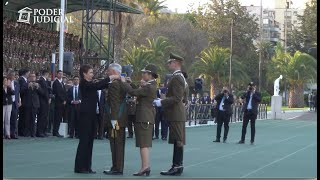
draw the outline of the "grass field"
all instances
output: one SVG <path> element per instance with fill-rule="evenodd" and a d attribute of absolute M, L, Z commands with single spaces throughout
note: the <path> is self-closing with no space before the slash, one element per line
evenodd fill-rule
<path fill-rule="evenodd" d="M 208 126 L 188 128 L 186 129 L 187 142 L 184 153 L 184 172 L 181 178 L 190 178 L 195 177 L 206 178 L 314 178 L 317 174 L 317 166 L 316 161 L 317 157 L 316 128 L 317 124 L 316 120 L 309 121 L 299 120 L 259 120 L 256 124 L 256 141 L 254 145 L 249 145 L 250 130 L 249 125 L 246 140 L 246 144 L 240 145 L 235 143 L 239 140 L 241 133 L 241 123 L 234 123 L 230 124 L 228 143 L 213 143 L 216 131 L 216 126 Z M 110 168 L 111 162 L 111 157 L 110 148 L 108 140 L 95 140 L 93 152 L 93 164 L 92 168 L 98 172 L 94 175 L 76 174 L 73 171 L 75 156 L 78 140 L 74 139 L 50 137 L 48 138 L 20 138 L 17 140 L 4 140 L 4 160 L 3 162 L 4 178 L 119 178 L 135 178 L 131 175 L 140 168 L 140 160 L 139 149 L 135 147 L 135 139 L 126 139 L 126 145 L 124 175 L 120 176 L 107 176 L 102 173 L 104 169 Z M 159 174 L 161 170 L 166 170 L 171 166 L 173 146 L 162 140 L 154 140 L 151 152 L 151 178 L 169 178 Z"/>

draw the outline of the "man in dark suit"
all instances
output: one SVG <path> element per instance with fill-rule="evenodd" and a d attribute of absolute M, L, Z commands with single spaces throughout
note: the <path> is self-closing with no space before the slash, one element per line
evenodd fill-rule
<path fill-rule="evenodd" d="M 8 74 L 8 80 L 11 80 L 11 85 L 13 92 L 14 90 L 14 94 L 12 97 L 12 101 L 13 101 L 11 114 L 10 123 L 10 137 L 13 139 L 18 139 L 18 109 L 21 105 L 20 92 L 20 87 L 18 81 L 16 81 L 15 74 L 15 72 L 14 71 L 10 71 Z"/>
<path fill-rule="evenodd" d="M 155 135 L 154 139 L 159 139 L 159 125 L 161 122 L 161 139 L 163 140 L 167 140 L 168 129 L 168 125 L 165 119 L 164 118 L 164 114 L 163 109 L 162 107 L 158 107 L 157 106 L 156 111 L 155 127 L 154 130 Z M 165 86 L 164 88 L 164 83 L 161 83 L 159 89 L 157 91 L 157 98 L 159 98 L 164 97 L 167 92 L 167 88 Z"/>
<path fill-rule="evenodd" d="M 19 77 L 20 76 L 18 80 L 20 88 L 21 105 L 19 109 L 19 113 L 18 128 L 18 135 L 20 136 L 24 136 L 25 134 L 26 129 L 25 112 L 24 104 L 26 103 L 25 96 L 26 92 L 28 89 L 28 79 L 30 72 L 30 70 L 28 69 L 20 69 L 18 73 L 19 73 Z"/>
<path fill-rule="evenodd" d="M 58 130 L 59 132 L 60 123 L 61 123 L 65 108 L 66 102 L 66 91 L 65 86 L 62 80 L 63 72 L 60 70 L 58 70 L 57 73 L 57 79 L 54 81 L 53 86 L 53 93 L 55 96 L 55 109 L 53 127 L 53 136 L 62 137 L 59 133 Z"/>
<path fill-rule="evenodd" d="M 28 137 L 31 135 L 31 137 L 35 137 L 36 133 L 35 128 L 35 123 L 36 115 L 38 112 L 40 105 L 39 99 L 39 95 L 43 95 L 43 92 L 40 86 L 36 81 L 36 77 L 35 73 L 30 73 L 28 80 L 28 88 L 24 96 L 25 102 L 25 103 L 21 105 L 24 107 L 25 111 L 25 117 L 26 127 L 25 136 Z"/>
<path fill-rule="evenodd" d="M 45 137 L 47 136 L 46 132 L 46 128 L 48 124 L 49 103 L 49 88 L 47 83 L 47 79 L 49 75 L 49 72 L 46 70 L 42 70 L 41 75 L 41 76 L 38 81 L 37 81 L 41 88 L 43 92 L 39 97 L 40 106 L 39 111 L 37 117 L 37 131 L 36 136 L 39 137 Z"/>
<path fill-rule="evenodd" d="M 104 115 L 105 97 L 105 92 L 102 90 L 98 90 L 97 92 L 98 100 L 96 112 L 97 117 L 97 121 L 95 134 L 97 139 L 103 140 L 104 132 Z"/>
<path fill-rule="evenodd" d="M 229 129 L 229 126 L 230 118 L 232 114 L 232 108 L 231 106 L 234 102 L 233 93 L 232 95 L 228 89 L 229 88 L 224 87 L 222 90 L 222 92 L 215 97 L 216 102 L 217 100 L 217 105 L 216 107 L 218 112 L 217 117 L 217 129 L 216 140 L 212 141 L 215 142 L 220 142 L 221 132 L 222 126 L 224 123 L 224 135 L 223 140 L 224 144 L 226 142 Z"/>
<path fill-rule="evenodd" d="M 126 102 L 127 108 L 128 120 L 127 122 L 128 134 L 127 138 L 133 138 L 133 125 L 135 121 L 136 117 L 136 98 L 132 96 L 127 96 L 127 100 Z"/>
<path fill-rule="evenodd" d="M 256 92 L 256 87 L 254 83 L 252 82 L 250 82 L 247 88 L 247 92 L 242 96 L 241 97 L 242 99 L 246 99 L 245 103 L 242 130 L 241 140 L 237 143 L 242 144 L 246 143 L 245 142 L 246 129 L 249 121 L 250 119 L 251 131 L 251 139 L 250 143 L 253 145 L 254 144 L 255 132 L 255 122 L 257 117 L 258 111 L 258 106 L 261 101 L 261 93 L 257 91 Z"/>
<path fill-rule="evenodd" d="M 211 104 L 211 100 L 208 94 L 209 93 L 204 93 L 203 97 L 201 99 L 201 104 Z"/>
<path fill-rule="evenodd" d="M 195 94 L 192 94 L 191 100 L 191 104 L 196 104 L 196 98 Z"/>
<path fill-rule="evenodd" d="M 69 104 L 70 108 L 70 115 L 68 123 L 69 131 L 69 138 L 73 138 L 75 135 L 76 139 L 78 136 L 78 126 L 80 109 L 81 99 L 81 93 L 79 88 L 79 84 L 80 80 L 78 76 L 75 76 L 74 78 L 73 87 L 70 88 L 67 93 L 67 103 Z"/>

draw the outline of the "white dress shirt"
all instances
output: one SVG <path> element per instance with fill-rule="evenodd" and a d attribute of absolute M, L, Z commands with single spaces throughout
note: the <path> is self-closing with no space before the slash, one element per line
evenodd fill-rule
<path fill-rule="evenodd" d="M 11 85 L 13 92 L 15 90 L 14 83 L 14 81 L 11 81 Z M 15 95 L 12 95 L 12 102 L 15 102 Z"/>

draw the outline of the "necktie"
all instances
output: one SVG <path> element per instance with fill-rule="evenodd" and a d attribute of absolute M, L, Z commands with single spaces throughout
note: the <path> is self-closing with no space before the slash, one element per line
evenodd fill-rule
<path fill-rule="evenodd" d="M 75 100 L 78 100 L 78 90 L 76 86 L 75 89 Z"/>

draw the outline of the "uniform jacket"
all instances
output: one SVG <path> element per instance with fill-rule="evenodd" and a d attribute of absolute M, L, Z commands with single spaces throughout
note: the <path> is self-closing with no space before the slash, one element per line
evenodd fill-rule
<path fill-rule="evenodd" d="M 177 71 L 179 72 L 174 73 L 172 77 L 169 81 L 167 87 L 168 87 L 168 91 L 166 97 L 166 98 L 161 101 L 162 106 L 165 113 L 166 119 L 170 122 L 179 121 L 177 122 L 186 121 L 186 116 L 185 107 L 183 103 L 183 101 L 185 94 L 186 84 L 185 80 L 181 72 Z"/>
<path fill-rule="evenodd" d="M 110 128 L 111 122 L 110 124 L 111 120 L 117 120 L 120 127 L 126 127 L 127 122 L 126 103 L 126 91 L 121 81 L 117 80 L 113 80 L 109 85 L 107 99 L 107 107 L 108 119 L 107 126 L 109 126 Z M 120 110 L 123 110 L 121 113 Z"/>
<path fill-rule="evenodd" d="M 153 102 L 156 97 L 157 89 L 156 85 L 156 81 L 150 81 L 147 85 L 136 89 L 133 89 L 129 84 L 125 83 L 123 83 L 127 92 L 131 95 L 137 97 L 136 114 L 136 122 L 144 122 L 154 124 L 155 122 L 155 115 L 156 111 L 154 105 L 153 107 Z"/>

